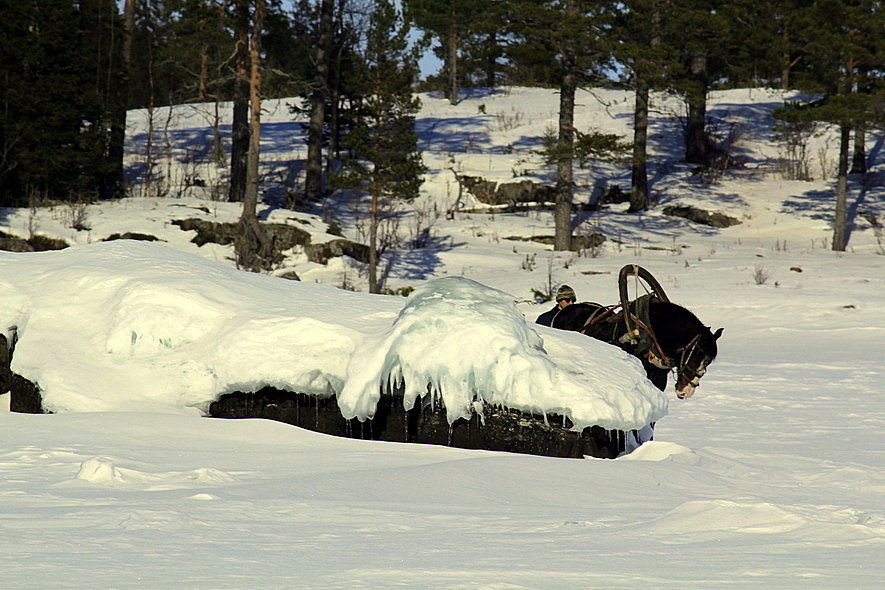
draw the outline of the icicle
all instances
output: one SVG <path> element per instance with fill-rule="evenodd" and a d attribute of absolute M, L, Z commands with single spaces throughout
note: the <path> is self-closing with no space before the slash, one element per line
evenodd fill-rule
<path fill-rule="evenodd" d="M 453 442 L 453 427 L 450 423 L 448 430 L 448 440 L 447 442 L 448 446 L 452 446 Z"/>

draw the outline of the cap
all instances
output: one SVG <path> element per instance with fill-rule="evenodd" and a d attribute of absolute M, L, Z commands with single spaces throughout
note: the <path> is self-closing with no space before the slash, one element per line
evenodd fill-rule
<path fill-rule="evenodd" d="M 576 295 L 574 290 L 570 286 L 566 285 L 561 285 L 558 289 L 556 295 L 556 301 L 558 302 L 563 299 L 569 299 L 576 300 Z"/>

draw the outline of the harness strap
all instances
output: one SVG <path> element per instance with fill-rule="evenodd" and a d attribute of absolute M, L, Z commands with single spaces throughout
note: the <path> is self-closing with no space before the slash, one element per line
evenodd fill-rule
<path fill-rule="evenodd" d="M 596 304 L 592 304 L 598 306 L 597 310 L 592 313 L 587 319 L 581 329 L 582 331 L 600 322 L 614 313 L 622 305 L 618 304 L 613 306 L 606 307 Z"/>
<path fill-rule="evenodd" d="M 646 332 L 650 340 L 650 345 L 648 351 L 649 355 L 653 355 L 659 359 L 664 366 L 659 367 L 663 369 L 672 369 L 674 365 L 671 359 L 665 353 L 660 345 L 652 328 L 644 322 L 638 317 L 634 316 L 634 319 L 639 327 Z M 650 362 L 657 365 L 651 357 Z"/>

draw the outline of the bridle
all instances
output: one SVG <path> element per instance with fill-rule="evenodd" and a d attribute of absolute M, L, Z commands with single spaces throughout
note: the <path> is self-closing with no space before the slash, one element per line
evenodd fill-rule
<path fill-rule="evenodd" d="M 679 364 L 673 367 L 677 375 L 681 374 L 693 376 L 687 381 L 697 388 L 700 378 L 706 373 L 706 366 L 709 362 L 709 358 L 705 355 L 698 365 L 699 369 L 694 369 L 690 364 L 691 360 L 698 348 L 702 333 L 698 333 L 685 345 L 677 349 L 680 354 Z"/>

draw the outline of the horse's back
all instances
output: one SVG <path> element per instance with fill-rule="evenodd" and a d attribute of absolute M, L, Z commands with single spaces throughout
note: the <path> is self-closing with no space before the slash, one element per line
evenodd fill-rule
<path fill-rule="evenodd" d="M 571 304 L 559 311 L 553 320 L 551 326 L 559 329 L 575 331 L 582 331 L 588 321 L 595 315 L 599 313 L 606 308 L 598 303 L 583 302 Z"/>

